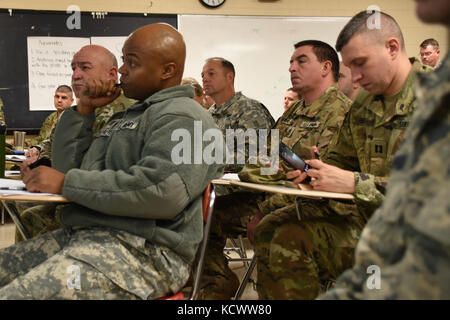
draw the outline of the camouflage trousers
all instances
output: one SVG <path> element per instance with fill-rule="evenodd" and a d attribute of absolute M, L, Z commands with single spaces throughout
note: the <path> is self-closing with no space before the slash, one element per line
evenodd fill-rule
<path fill-rule="evenodd" d="M 253 215 L 257 210 L 257 200 L 262 198 L 261 194 L 249 192 L 235 192 L 230 194 L 217 197 L 214 206 L 214 210 L 211 223 L 210 235 L 206 252 L 204 269 L 201 288 L 204 288 L 200 296 L 203 299 L 229 299 L 234 296 L 239 284 L 237 277 L 229 267 L 227 259 L 224 253 L 227 238 L 236 238 L 240 235 L 246 236 L 247 225 Z"/>
<path fill-rule="evenodd" d="M 255 231 L 255 253 L 257 257 L 257 290 L 260 299 L 313 299 L 345 270 L 353 265 L 354 251 L 362 229 L 365 223 L 351 214 L 344 216 L 338 215 L 327 205 L 327 201 L 315 200 L 297 200 L 301 211 L 297 212 L 296 203 L 292 203 L 265 216 L 258 224 Z"/>
<path fill-rule="evenodd" d="M 56 216 L 56 211 L 57 205 L 50 203 L 46 204 L 38 203 L 16 202 L 16 207 L 20 215 L 23 225 L 28 232 L 31 238 L 33 238 L 43 234 L 47 232 L 53 231 L 63 227 L 59 221 Z M 15 243 L 18 243 L 24 240 L 20 233 L 16 228 L 15 237 Z"/>
<path fill-rule="evenodd" d="M 152 299 L 178 292 L 183 287 L 189 276 L 189 263 L 169 249 L 161 246 L 150 244 L 143 238 L 121 231 L 105 228 L 93 228 L 77 229 L 63 228 L 0 250 L 0 299 Z"/>

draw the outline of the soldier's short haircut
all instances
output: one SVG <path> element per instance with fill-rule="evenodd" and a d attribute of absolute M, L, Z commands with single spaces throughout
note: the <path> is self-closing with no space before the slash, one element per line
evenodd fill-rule
<path fill-rule="evenodd" d="M 195 94 L 195 95 L 199 97 L 203 96 L 203 89 L 201 86 L 194 78 L 190 77 L 185 77 L 187 78 L 182 79 L 181 84 L 183 85 L 187 84 L 194 88 Z"/>
<path fill-rule="evenodd" d="M 432 38 L 430 38 L 425 40 L 420 44 L 420 46 L 421 48 L 426 49 L 427 46 L 430 45 L 436 50 L 440 49 L 439 48 L 439 44 L 438 41 Z"/>
<path fill-rule="evenodd" d="M 365 33 L 372 36 L 372 38 L 381 43 L 385 41 L 389 37 L 394 37 L 398 39 L 402 51 L 406 50 L 403 36 L 400 27 L 393 17 L 383 12 L 376 11 L 361 11 L 352 18 L 344 27 L 341 31 L 337 39 L 336 45 L 336 49 L 339 53 L 343 48 L 355 35 Z M 373 14 L 379 14 L 380 20 L 380 27 L 369 28 L 369 20 Z"/>
<path fill-rule="evenodd" d="M 317 40 L 305 40 L 299 42 L 294 45 L 295 49 L 304 46 L 312 46 L 312 49 L 317 58 L 321 62 L 330 61 L 332 65 L 332 72 L 334 80 L 338 82 L 339 74 L 339 59 L 336 51 L 328 44 L 324 42 Z"/>
<path fill-rule="evenodd" d="M 72 95 L 73 92 L 71 87 L 67 85 L 59 85 L 55 91 L 56 92 L 62 92 L 67 93 L 71 95 Z"/>
<path fill-rule="evenodd" d="M 233 76 L 235 76 L 235 69 L 233 64 L 229 61 L 221 57 L 214 57 L 206 59 L 206 62 L 213 61 L 220 61 L 223 68 L 233 73 Z"/>

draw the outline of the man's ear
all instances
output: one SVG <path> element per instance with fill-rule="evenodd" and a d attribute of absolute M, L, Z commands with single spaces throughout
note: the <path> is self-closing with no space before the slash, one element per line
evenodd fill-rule
<path fill-rule="evenodd" d="M 118 77 L 118 68 L 116 67 L 111 67 L 108 73 L 111 78 L 113 79 L 117 79 Z"/>
<path fill-rule="evenodd" d="M 325 78 L 331 71 L 332 73 L 332 65 L 331 61 L 327 60 L 323 63 L 322 68 L 322 76 Z"/>
<path fill-rule="evenodd" d="M 234 76 L 233 71 L 232 73 L 231 71 L 226 74 L 226 79 L 230 81 L 232 82 L 230 83 L 234 83 Z"/>
<path fill-rule="evenodd" d="M 388 38 L 385 43 L 385 46 L 388 51 L 389 55 L 394 59 L 398 56 L 401 50 L 401 47 L 399 42 L 397 38 L 391 37 L 392 38 Z"/>
<path fill-rule="evenodd" d="M 163 65 L 163 72 L 161 76 L 162 79 L 165 80 L 169 79 L 175 76 L 177 66 L 175 62 L 170 62 Z"/>

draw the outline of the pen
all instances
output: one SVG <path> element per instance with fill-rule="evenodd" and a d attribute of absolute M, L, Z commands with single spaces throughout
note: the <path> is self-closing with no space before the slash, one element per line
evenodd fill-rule
<path fill-rule="evenodd" d="M 318 152 L 316 151 L 314 151 L 314 153 L 315 159 L 320 160 L 320 156 Z"/>
<path fill-rule="evenodd" d="M 0 187 L 0 190 L 26 190 L 26 188 L 24 187 Z"/>

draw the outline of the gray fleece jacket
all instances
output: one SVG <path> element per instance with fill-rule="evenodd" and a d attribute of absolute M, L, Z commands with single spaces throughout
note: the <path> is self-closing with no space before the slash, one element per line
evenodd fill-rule
<path fill-rule="evenodd" d="M 94 115 L 81 115 L 73 108 L 66 111 L 61 118 L 56 129 L 52 152 L 54 168 L 66 174 L 62 195 L 74 202 L 61 210 L 60 219 L 65 226 L 78 227 L 102 226 L 125 231 L 142 237 L 153 243 L 167 246 L 191 262 L 202 236 L 202 195 L 205 188 L 210 181 L 221 176 L 223 172 L 223 166 L 219 164 L 185 164 L 174 164 L 171 155 L 173 149 L 181 140 L 172 141 L 172 134 L 177 129 L 187 130 L 192 138 L 191 145 L 191 163 L 194 163 L 194 121 L 201 121 L 202 132 L 217 127 L 210 115 L 198 104 L 192 100 L 193 92 L 191 86 L 177 86 L 157 92 L 142 102 L 137 103 L 124 112 L 116 114 L 95 140 L 92 134 L 92 126 L 94 122 Z M 202 141 L 203 150 L 208 143 Z"/>

